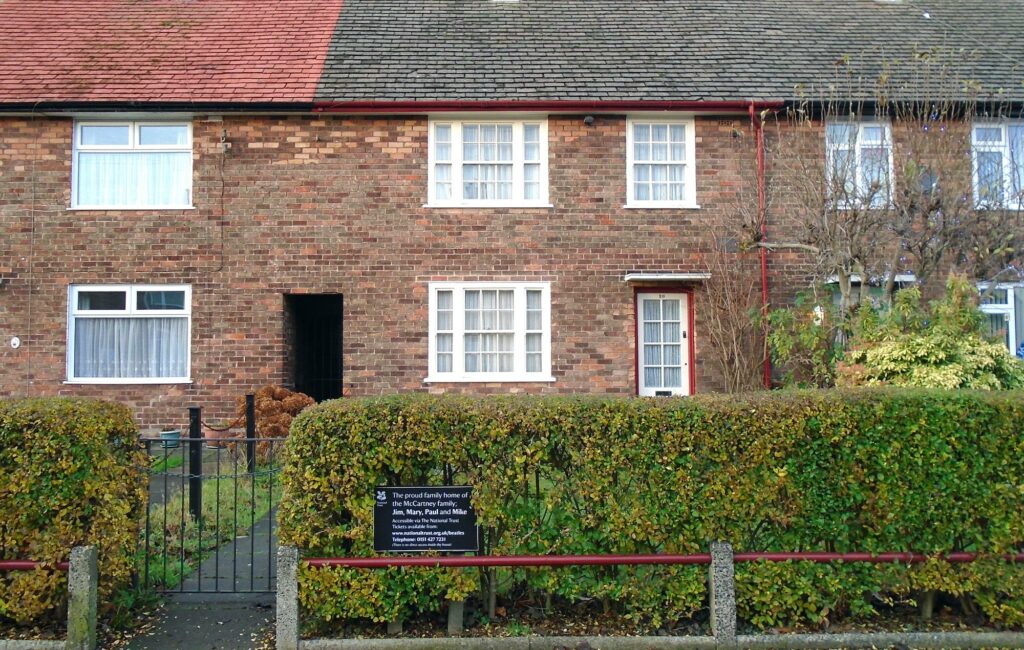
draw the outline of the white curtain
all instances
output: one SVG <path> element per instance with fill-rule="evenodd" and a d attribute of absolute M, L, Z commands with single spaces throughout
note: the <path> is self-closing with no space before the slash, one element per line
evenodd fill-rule
<path fill-rule="evenodd" d="M 188 338 L 188 319 L 180 317 L 128 318 L 121 317 L 103 318 L 80 318 L 75 319 L 74 360 L 75 378 L 184 378 L 187 374 Z"/>
<path fill-rule="evenodd" d="M 185 206 L 190 203 L 189 191 L 191 187 L 192 157 L 191 152 L 79 152 L 77 172 L 77 206 L 130 207 Z"/>

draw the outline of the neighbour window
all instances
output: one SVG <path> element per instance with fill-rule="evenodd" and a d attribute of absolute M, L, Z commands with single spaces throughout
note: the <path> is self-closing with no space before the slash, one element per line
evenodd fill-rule
<path fill-rule="evenodd" d="M 976 202 L 980 207 L 1002 207 L 1014 209 L 1024 208 L 1024 122 L 1012 122 L 1008 123 L 984 123 L 973 125 L 972 142 L 974 154 L 974 190 Z"/>
<path fill-rule="evenodd" d="M 826 179 L 828 196 L 835 206 L 841 208 L 866 207 L 883 207 L 890 202 L 890 180 L 892 173 L 892 146 L 890 125 L 880 122 L 831 122 L 826 125 Z"/>
<path fill-rule="evenodd" d="M 694 120 L 628 120 L 627 125 L 627 207 L 696 207 L 695 180 Z"/>
<path fill-rule="evenodd" d="M 541 206 L 548 204 L 547 169 L 547 121 L 490 121 L 432 121 L 430 125 L 429 204 L 441 206 Z"/>
<path fill-rule="evenodd" d="M 187 122 L 134 122 L 77 122 L 75 126 L 72 201 L 72 207 L 99 209 L 172 208 L 189 208 L 192 202 L 192 145 L 191 124 Z"/>
<path fill-rule="evenodd" d="M 430 286 L 430 308 L 429 381 L 551 381 L 550 340 L 550 288 L 548 283 L 503 283 L 488 282 L 458 284 L 433 282 Z"/>
<path fill-rule="evenodd" d="M 191 288 L 183 285 L 72 285 L 69 292 L 68 380 L 89 383 L 164 383 L 189 381 Z"/>
<path fill-rule="evenodd" d="M 986 284 L 980 285 L 981 297 L 981 304 L 980 308 L 984 315 L 984 325 L 987 332 L 994 337 L 1003 341 L 1010 352 L 1024 358 L 1024 284 L 1005 284 L 1001 283 L 994 286 Z"/>

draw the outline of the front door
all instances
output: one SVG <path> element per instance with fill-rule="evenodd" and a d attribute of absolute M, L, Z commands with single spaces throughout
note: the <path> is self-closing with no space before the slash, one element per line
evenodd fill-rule
<path fill-rule="evenodd" d="M 688 295 L 684 293 L 641 292 L 637 294 L 637 329 L 638 391 L 641 396 L 691 395 L 688 320 L 689 309 Z"/>

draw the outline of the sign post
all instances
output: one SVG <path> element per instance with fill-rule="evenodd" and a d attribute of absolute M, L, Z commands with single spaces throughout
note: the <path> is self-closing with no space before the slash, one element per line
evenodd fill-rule
<path fill-rule="evenodd" d="M 374 523 L 374 550 L 378 552 L 474 552 L 479 550 L 479 531 L 471 504 L 472 487 L 467 486 L 422 486 L 418 487 L 376 487 L 375 492 Z"/>

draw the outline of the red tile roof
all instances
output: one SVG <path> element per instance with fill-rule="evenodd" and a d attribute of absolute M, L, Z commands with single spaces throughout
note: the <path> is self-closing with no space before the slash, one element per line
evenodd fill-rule
<path fill-rule="evenodd" d="M 148 102 L 299 103 L 312 102 L 343 0 L 45 0 L 0 0 L 0 104 L 47 102 Z"/>

